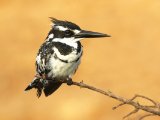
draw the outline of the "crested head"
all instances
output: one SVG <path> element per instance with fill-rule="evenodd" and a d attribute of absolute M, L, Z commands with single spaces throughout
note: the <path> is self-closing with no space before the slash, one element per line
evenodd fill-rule
<path fill-rule="evenodd" d="M 46 40 L 48 40 L 57 41 L 66 42 L 64 43 L 69 42 L 76 42 L 84 38 L 90 38 L 105 37 L 109 37 L 109 35 L 101 33 L 89 31 L 83 30 L 77 25 L 74 23 L 68 21 L 64 21 L 60 20 L 50 17 L 52 24 L 53 22 L 52 27 L 52 29 L 51 29 L 47 38 L 50 38 Z"/>
<path fill-rule="evenodd" d="M 77 25 L 74 23 L 68 21 L 64 21 L 60 20 L 50 17 L 52 24 L 52 28 L 49 33 L 48 38 L 52 39 L 54 41 L 69 42 L 76 42 L 80 40 L 80 38 L 77 38 L 76 40 L 75 35 L 78 34 L 81 30 L 81 28 Z"/>

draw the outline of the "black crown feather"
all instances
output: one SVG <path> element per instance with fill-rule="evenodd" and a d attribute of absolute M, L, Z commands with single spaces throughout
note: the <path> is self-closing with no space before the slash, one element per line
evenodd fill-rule
<path fill-rule="evenodd" d="M 58 19 L 52 17 L 48 17 L 50 18 L 52 23 L 53 23 L 57 26 L 61 26 L 66 27 L 71 29 L 75 29 L 80 30 L 82 29 L 77 25 L 74 23 L 67 21 L 58 20 Z"/>

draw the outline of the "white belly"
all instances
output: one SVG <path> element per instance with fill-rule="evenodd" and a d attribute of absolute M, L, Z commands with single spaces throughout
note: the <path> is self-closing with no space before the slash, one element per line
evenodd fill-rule
<path fill-rule="evenodd" d="M 49 74 L 49 76 L 54 77 L 61 77 L 59 78 L 71 77 L 75 72 L 78 67 L 78 66 L 80 63 L 80 58 L 78 61 L 69 63 L 62 62 L 62 61 L 56 58 L 52 57 L 50 60 L 50 65 L 52 70 L 51 71 Z"/>
<path fill-rule="evenodd" d="M 53 77 L 58 77 L 63 78 L 70 77 L 74 74 L 77 69 L 79 64 L 80 64 L 80 58 L 82 54 L 82 49 L 81 52 L 77 54 L 77 53 L 78 52 L 74 51 L 71 53 L 67 55 L 61 55 L 57 48 L 54 47 L 53 50 L 54 48 L 54 53 L 51 57 L 49 63 L 50 68 L 51 66 L 51 73 L 50 71 L 49 76 L 55 78 Z M 68 61 L 68 63 L 67 63 L 63 61 Z"/>

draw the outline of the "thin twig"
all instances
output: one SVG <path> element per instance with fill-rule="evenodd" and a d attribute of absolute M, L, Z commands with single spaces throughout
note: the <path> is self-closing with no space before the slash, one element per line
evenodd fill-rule
<path fill-rule="evenodd" d="M 157 103 L 153 100 L 145 96 L 141 95 L 136 95 L 131 99 L 132 101 L 137 98 L 139 98 L 137 97 L 143 98 L 149 101 L 155 105 L 156 107 L 157 105 Z"/>
<path fill-rule="evenodd" d="M 132 115 L 133 114 L 137 113 L 139 110 L 140 109 L 135 108 L 135 109 L 125 116 L 122 118 L 124 119 Z"/>
<path fill-rule="evenodd" d="M 121 103 L 117 105 L 112 108 L 113 110 L 117 109 L 117 108 L 122 106 L 126 104 L 127 103 Z"/>
<path fill-rule="evenodd" d="M 155 116 L 155 114 L 147 114 L 142 116 L 137 120 L 141 120 L 147 117 L 151 116 Z"/>

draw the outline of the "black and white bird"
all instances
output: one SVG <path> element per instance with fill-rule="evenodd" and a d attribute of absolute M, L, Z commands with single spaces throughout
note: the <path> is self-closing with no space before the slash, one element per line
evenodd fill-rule
<path fill-rule="evenodd" d="M 48 34 L 48 35 L 44 42 L 41 46 L 37 54 L 36 61 L 36 74 L 33 80 L 28 86 L 25 90 L 25 91 L 29 90 L 33 88 L 37 89 L 37 96 L 40 97 L 43 89 L 45 96 L 49 96 L 50 95 L 60 87 L 63 82 L 63 80 L 67 81 L 67 84 L 70 85 L 72 84 L 72 76 L 76 71 L 80 63 L 83 52 L 82 46 L 80 42 L 81 39 L 86 38 L 111 37 L 109 35 L 101 33 L 83 30 L 77 25 L 71 22 L 67 21 L 58 20 L 54 18 L 51 18 L 52 24 L 52 28 Z"/>

